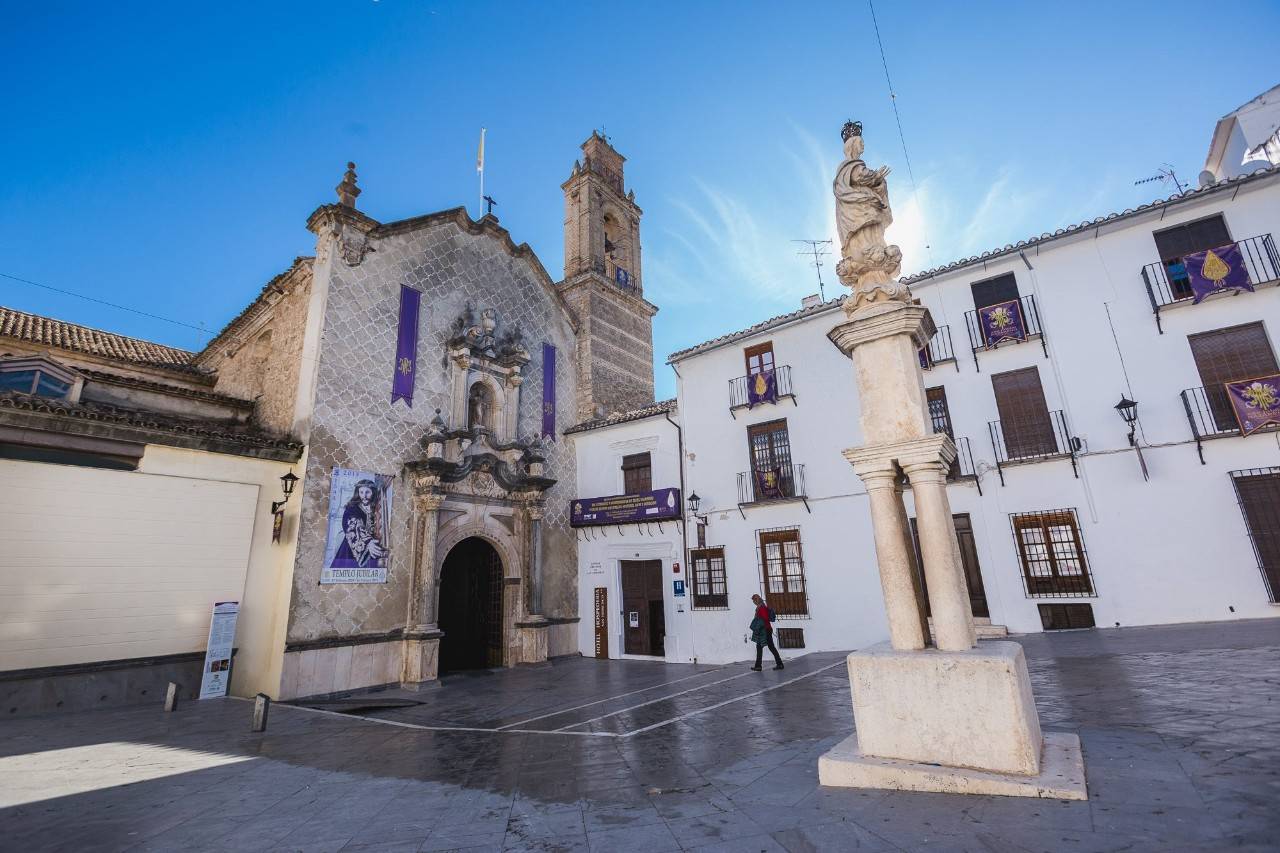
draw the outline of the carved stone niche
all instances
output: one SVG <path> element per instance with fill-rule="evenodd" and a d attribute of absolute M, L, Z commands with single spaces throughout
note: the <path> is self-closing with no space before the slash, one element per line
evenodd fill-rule
<path fill-rule="evenodd" d="M 485 431 L 497 445 L 513 443 L 517 436 L 520 387 L 523 382 L 522 368 L 531 361 L 518 325 L 500 329 L 496 310 L 488 307 L 477 314 L 469 302 L 463 313 L 455 320 L 448 350 L 449 371 L 451 376 L 450 425 L 452 431 L 473 434 Z"/>

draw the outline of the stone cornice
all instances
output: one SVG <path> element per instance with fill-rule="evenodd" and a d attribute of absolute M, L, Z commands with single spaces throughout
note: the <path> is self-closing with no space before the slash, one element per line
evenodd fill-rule
<path fill-rule="evenodd" d="M 649 317 L 656 315 L 660 309 L 642 297 L 630 293 L 613 283 L 595 271 L 578 272 L 561 283 L 562 291 L 566 293 L 585 287 L 597 293 L 622 302 L 632 309 L 645 312 Z"/>
<path fill-rule="evenodd" d="M 207 391 L 166 384 L 89 369 L 77 368 L 78 372 L 98 383 L 146 390 L 171 396 L 175 396 L 199 400 L 251 411 L 255 406 L 255 402 Z"/>

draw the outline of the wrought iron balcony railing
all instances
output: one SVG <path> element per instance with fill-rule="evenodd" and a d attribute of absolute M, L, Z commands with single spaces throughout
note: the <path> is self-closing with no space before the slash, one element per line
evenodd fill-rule
<path fill-rule="evenodd" d="M 1006 465 L 1050 460 L 1070 457 L 1074 475 L 1079 477 L 1076 454 L 1079 449 L 1079 440 L 1070 436 L 1063 410 L 1053 410 L 1020 420 L 1011 429 L 1000 420 L 989 421 L 989 431 L 997 468 L 1002 486 L 1005 485 L 1003 470 Z"/>
<path fill-rule="evenodd" d="M 1182 391 L 1181 396 L 1188 422 L 1195 440 L 1200 461 L 1204 464 L 1203 440 L 1240 435 L 1239 424 L 1225 388 L 1219 385 L 1215 386 L 1188 388 Z M 1275 426 L 1267 426 L 1264 430 L 1275 430 Z"/>
<path fill-rule="evenodd" d="M 976 470 L 969 439 L 963 436 L 953 439 L 957 450 L 957 455 L 948 474 L 948 480 L 952 481 L 963 480 L 972 480 L 977 487 L 980 496 L 982 492 L 981 483 Z"/>
<path fill-rule="evenodd" d="M 1163 308 L 1174 305 L 1192 303 L 1195 297 L 1184 269 L 1172 275 L 1169 266 L 1163 260 L 1145 265 L 1141 270 L 1141 275 L 1148 294 L 1159 332 L 1163 333 L 1161 314 Z M 1255 288 L 1280 282 L 1280 255 L 1270 233 L 1237 241 L 1243 262 L 1251 283 Z M 1224 290 L 1220 293 L 1239 293 L 1238 290 Z M 1208 298 L 1215 298 L 1219 293 L 1213 293 Z"/>
<path fill-rule="evenodd" d="M 955 355 L 949 325 L 944 324 L 937 327 L 936 332 L 919 354 L 921 367 L 924 370 L 928 370 L 939 364 L 950 362 L 955 365 L 957 372 L 959 372 L 958 360 Z"/>
<path fill-rule="evenodd" d="M 736 410 L 752 406 L 749 391 L 750 387 L 749 383 L 754 381 L 755 374 L 729 379 L 730 391 L 729 409 L 736 419 Z M 776 391 L 775 399 L 771 402 L 777 402 L 788 397 L 796 406 L 791 380 L 791 369 L 789 365 L 780 365 L 772 369 Z M 761 401 L 753 405 L 764 405 L 767 401 Z"/>
<path fill-rule="evenodd" d="M 976 368 L 980 371 L 978 360 L 978 353 L 985 350 L 994 349 L 1006 343 L 1024 343 L 1038 337 L 1041 343 L 1044 356 L 1048 358 L 1048 351 L 1037 303 L 1033 294 L 1017 297 L 1022 325 L 1022 336 L 1008 336 L 994 342 L 989 342 L 977 309 L 965 313 L 966 325 Z"/>
<path fill-rule="evenodd" d="M 803 500 L 808 508 L 803 464 L 784 464 L 739 473 L 737 478 L 739 507 L 776 501 L 795 500 Z"/>

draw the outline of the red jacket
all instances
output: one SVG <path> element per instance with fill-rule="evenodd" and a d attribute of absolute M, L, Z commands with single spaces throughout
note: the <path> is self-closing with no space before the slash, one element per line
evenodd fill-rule
<path fill-rule="evenodd" d="M 769 618 L 769 610 L 767 604 L 761 604 L 756 611 L 755 616 L 761 619 L 765 624 L 767 630 L 771 632 L 772 628 Z"/>

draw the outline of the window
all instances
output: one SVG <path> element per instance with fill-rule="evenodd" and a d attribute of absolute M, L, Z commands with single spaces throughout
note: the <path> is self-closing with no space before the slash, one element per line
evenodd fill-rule
<path fill-rule="evenodd" d="M 1270 601 L 1280 603 L 1280 467 L 1230 472 L 1245 522 L 1266 587 Z"/>
<path fill-rule="evenodd" d="M 1002 302 L 1017 299 L 1019 295 L 1015 274 L 1010 273 L 982 281 L 971 283 L 971 290 L 974 301 L 975 309 L 981 309 Z"/>
<path fill-rule="evenodd" d="M 1038 609 L 1044 630 L 1061 630 L 1091 628 L 1096 627 L 1091 604 L 1039 604 Z"/>
<path fill-rule="evenodd" d="M 778 615 L 808 615 L 803 560 L 798 528 L 786 528 L 760 531 L 758 535 L 766 601 Z"/>
<path fill-rule="evenodd" d="M 1223 383 L 1280 373 L 1275 356 L 1262 323 L 1256 322 L 1188 336 L 1188 341 L 1204 387 L 1205 396 L 1219 431 L 1234 431 L 1238 425 Z"/>
<path fill-rule="evenodd" d="M 1153 235 L 1161 261 L 1166 271 L 1174 300 L 1188 298 L 1193 295 L 1183 259 L 1185 255 L 1221 246 L 1232 241 L 1221 213 L 1216 215 L 1156 232 Z"/>
<path fill-rule="evenodd" d="M 723 548 L 716 547 L 690 551 L 693 579 L 693 607 L 698 608 L 728 608 L 727 583 Z"/>
<path fill-rule="evenodd" d="M 623 484 L 625 494 L 636 494 L 652 491 L 651 457 L 649 452 L 625 455 L 622 461 Z"/>
<path fill-rule="evenodd" d="M 1010 460 L 1027 459 L 1055 454 L 1059 452 L 1050 415 L 1036 367 L 992 375 L 992 384 L 1000 417 L 1000 426 L 1004 441 L 1006 454 Z"/>
<path fill-rule="evenodd" d="M 1027 593 L 1031 596 L 1089 597 L 1094 595 L 1085 552 L 1074 509 L 1060 509 L 1051 511 L 1013 514 L 1011 519 L 1022 565 Z"/>
<path fill-rule="evenodd" d="M 744 354 L 746 365 L 747 375 L 752 376 L 758 373 L 773 371 L 775 364 L 771 341 L 765 343 L 746 348 Z"/>
<path fill-rule="evenodd" d="M 75 375 L 43 358 L 16 358 L 0 361 L 0 391 L 11 391 L 58 399 L 64 399 L 71 396 Z"/>
<path fill-rule="evenodd" d="M 779 649 L 801 649 L 805 648 L 804 634 L 804 628 L 780 628 L 776 629 Z"/>
<path fill-rule="evenodd" d="M 791 453 L 786 419 L 781 419 L 748 427 L 748 433 L 753 495 L 756 501 L 795 496 L 795 486 L 791 462 Z"/>
<path fill-rule="evenodd" d="M 955 442 L 955 436 L 944 387 L 926 388 L 926 398 L 933 431 L 937 433 L 945 433 Z M 960 476 L 960 460 L 958 454 L 956 458 L 952 463 L 948 476 L 954 478 Z"/>

